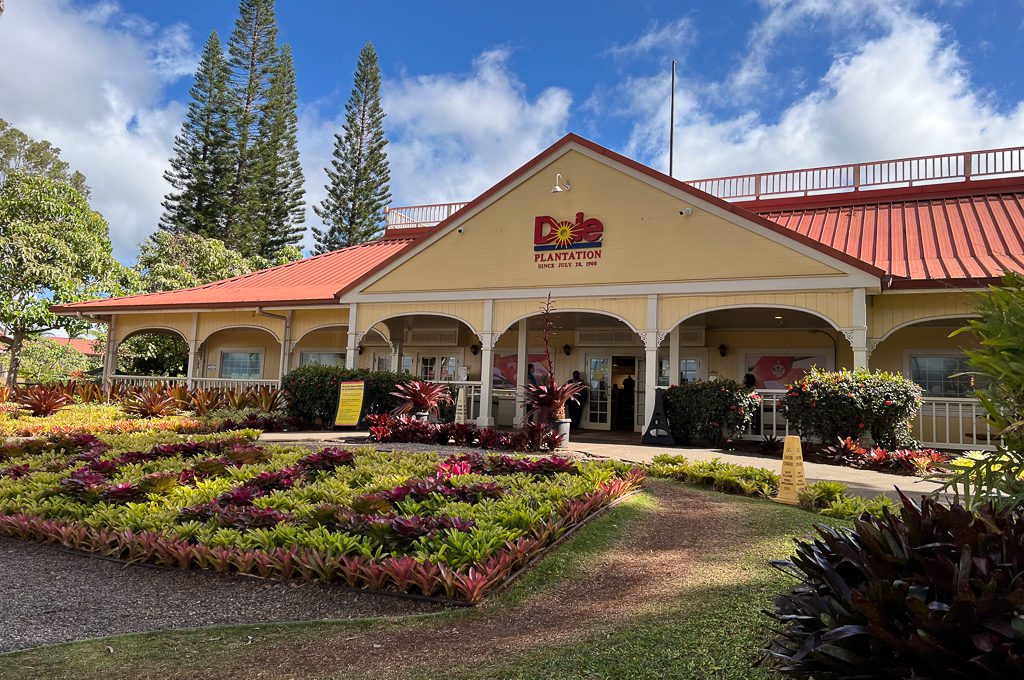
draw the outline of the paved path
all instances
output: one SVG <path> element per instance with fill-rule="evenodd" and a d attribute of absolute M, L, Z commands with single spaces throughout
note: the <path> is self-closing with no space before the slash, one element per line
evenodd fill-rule
<path fill-rule="evenodd" d="M 730 452 L 698 448 L 645 446 L 625 441 L 608 441 L 611 437 L 596 441 L 590 436 L 584 435 L 570 443 L 568 448 L 571 452 L 594 457 L 611 458 L 640 463 L 649 462 L 658 454 L 681 454 L 692 460 L 708 460 L 718 458 L 726 462 L 760 467 L 781 472 L 781 457 L 747 452 Z M 897 487 L 909 495 L 927 494 L 938 488 L 939 484 L 911 476 L 898 475 L 825 464 L 805 463 L 805 475 L 808 481 L 831 480 L 842 482 L 848 486 L 851 493 L 867 497 L 884 494 L 894 499 L 898 498 Z M 332 432 L 284 433 L 265 433 L 259 440 L 268 443 L 301 443 L 311 445 L 373 445 L 365 432 Z"/>

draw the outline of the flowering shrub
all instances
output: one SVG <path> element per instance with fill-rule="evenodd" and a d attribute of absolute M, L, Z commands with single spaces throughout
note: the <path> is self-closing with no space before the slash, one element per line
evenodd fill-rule
<path fill-rule="evenodd" d="M 561 436 L 546 423 L 526 423 L 521 429 L 511 432 L 504 432 L 488 428 L 477 429 L 473 424 L 436 423 L 387 414 L 372 414 L 366 416 L 371 440 L 380 443 L 415 443 L 468 446 L 492 450 L 507 450 L 521 452 L 553 451 L 561 445 Z"/>
<path fill-rule="evenodd" d="M 910 430 L 910 423 L 920 408 L 921 388 L 901 375 L 879 371 L 874 373 L 865 369 L 834 371 L 825 371 L 814 368 L 797 383 L 791 385 L 782 403 L 783 412 L 787 420 L 805 436 L 815 436 L 826 442 L 849 437 L 857 439 L 868 432 L 876 444 L 887 448 L 903 448 L 915 446 Z"/>
<path fill-rule="evenodd" d="M 299 447 L 262 447 L 237 438 L 157 436 L 151 434 L 104 436 L 105 441 L 75 440 L 57 448 L 53 440 L 20 442 L 18 450 L 9 449 L 0 472 L 0 535 L 30 538 L 132 561 L 148 561 L 167 566 L 322 581 L 357 588 L 381 589 L 475 602 L 533 559 L 564 532 L 643 483 L 643 473 L 624 464 L 610 461 L 576 463 L 556 456 L 533 459 L 499 456 L 439 459 L 436 454 L 327 449 L 312 452 Z"/>
<path fill-rule="evenodd" d="M 668 388 L 664 394 L 665 411 L 673 437 L 677 443 L 692 443 L 701 442 L 717 446 L 724 440 L 735 436 L 748 426 L 758 405 L 758 396 L 751 393 L 737 382 L 730 380 L 698 381 Z"/>

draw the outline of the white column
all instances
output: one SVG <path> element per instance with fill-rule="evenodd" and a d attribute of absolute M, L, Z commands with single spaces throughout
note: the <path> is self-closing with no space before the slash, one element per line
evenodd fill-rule
<path fill-rule="evenodd" d="M 668 384 L 673 385 L 678 383 L 679 377 L 680 353 L 680 329 L 678 324 L 670 331 L 669 365 Z"/>
<path fill-rule="evenodd" d="M 493 348 L 496 338 L 493 332 L 493 300 L 485 300 L 484 305 L 483 329 L 479 336 L 481 342 L 480 399 L 480 405 L 476 424 L 480 427 L 489 427 L 494 425 L 494 418 L 491 412 L 492 400 L 491 396 L 493 384 Z"/>
<path fill-rule="evenodd" d="M 852 290 L 852 327 L 844 331 L 844 335 L 850 343 L 853 350 L 853 368 L 868 368 L 867 331 L 867 305 L 865 289 L 861 288 Z"/>
<path fill-rule="evenodd" d="M 528 348 L 528 338 L 529 332 L 527 320 L 523 319 L 518 322 L 517 378 L 516 411 L 515 421 L 517 428 L 523 421 L 525 409 L 521 394 L 521 388 L 525 385 L 527 380 Z"/>
<path fill-rule="evenodd" d="M 654 412 L 657 384 L 657 373 L 658 351 L 661 340 L 664 336 L 659 332 L 658 315 L 658 295 L 647 295 L 647 330 L 644 334 L 645 348 L 645 370 L 644 413 L 643 426 L 644 430 L 650 422 Z"/>
<path fill-rule="evenodd" d="M 358 347 L 360 338 L 357 332 L 357 303 L 350 303 L 349 307 L 347 343 L 346 350 L 346 368 L 352 369 L 356 367 L 358 352 Z"/>
<path fill-rule="evenodd" d="M 106 347 L 106 353 L 103 370 L 103 383 L 104 387 L 109 387 L 112 381 L 112 377 L 116 372 L 117 361 L 116 356 L 118 344 L 116 340 L 116 334 L 117 316 L 112 313 L 108 326 L 108 331 Z"/>
<path fill-rule="evenodd" d="M 279 372 L 278 384 L 280 384 L 290 367 L 290 359 L 292 351 L 292 311 L 288 310 L 285 315 L 284 325 L 280 353 Z"/>
<path fill-rule="evenodd" d="M 192 325 L 191 336 L 187 342 L 189 349 L 189 356 L 186 371 L 187 385 L 191 388 L 195 386 L 195 379 L 199 377 L 198 368 L 200 361 L 199 353 L 200 349 L 200 342 L 198 341 L 199 313 L 195 311 L 192 318 Z"/>

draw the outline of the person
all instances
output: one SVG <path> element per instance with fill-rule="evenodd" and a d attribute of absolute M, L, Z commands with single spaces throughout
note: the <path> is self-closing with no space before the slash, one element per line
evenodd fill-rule
<path fill-rule="evenodd" d="M 569 417 L 571 421 L 571 428 L 576 429 L 580 428 L 584 405 L 587 401 L 588 391 L 586 384 L 582 379 L 579 371 L 575 370 L 567 384 L 580 384 L 584 386 L 577 394 L 574 399 L 570 399 L 566 405 Z"/>
<path fill-rule="evenodd" d="M 743 377 L 743 386 L 748 394 L 756 392 L 757 379 L 753 373 L 748 372 Z M 762 427 L 762 416 L 759 402 L 758 407 L 754 411 L 752 421 L 752 430 L 754 434 L 762 434 L 761 425 Z"/>
<path fill-rule="evenodd" d="M 535 368 L 533 363 L 528 363 L 527 382 L 533 386 L 537 386 L 538 382 L 535 373 Z"/>
<path fill-rule="evenodd" d="M 627 375 L 623 382 L 623 390 L 628 394 L 634 394 L 635 392 L 636 382 L 631 375 Z"/>
<path fill-rule="evenodd" d="M 744 375 L 743 380 L 743 386 L 748 392 L 753 391 L 756 387 L 756 378 L 753 373 L 748 372 Z"/>

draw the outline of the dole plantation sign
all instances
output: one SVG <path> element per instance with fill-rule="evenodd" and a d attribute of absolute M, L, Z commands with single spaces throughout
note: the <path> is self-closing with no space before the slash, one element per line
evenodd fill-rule
<path fill-rule="evenodd" d="M 558 220 L 550 216 L 536 216 L 534 227 L 534 261 L 539 269 L 548 269 L 596 266 L 601 257 L 604 227 L 601 221 L 595 218 L 585 218 L 584 212 L 576 212 L 575 221 Z"/>

